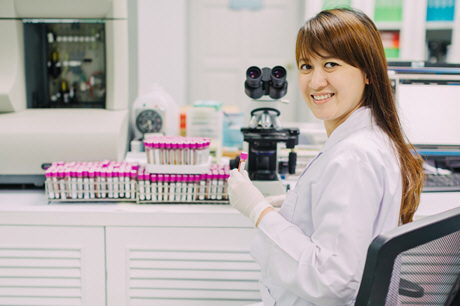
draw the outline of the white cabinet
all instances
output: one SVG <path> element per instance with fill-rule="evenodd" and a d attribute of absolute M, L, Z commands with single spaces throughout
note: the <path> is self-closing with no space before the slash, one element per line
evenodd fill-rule
<path fill-rule="evenodd" d="M 182 305 L 193 306 L 246 305 L 260 301 L 260 296 L 258 283 L 260 268 L 249 255 L 250 245 L 256 230 L 252 228 L 176 227 L 107 227 L 106 232 L 107 254 L 107 301 L 109 306 L 134 305 Z"/>
<path fill-rule="evenodd" d="M 46 226 L 0 226 L 0 305 L 92 305 L 96 306 L 105 305 L 105 267 L 104 244 L 104 227 L 68 227 Z"/>

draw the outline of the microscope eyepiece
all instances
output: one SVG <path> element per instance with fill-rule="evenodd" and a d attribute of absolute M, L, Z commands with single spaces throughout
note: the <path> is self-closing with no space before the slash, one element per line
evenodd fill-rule
<path fill-rule="evenodd" d="M 281 66 L 275 66 L 271 71 L 271 75 L 270 75 L 272 82 L 273 86 L 277 88 L 281 88 L 283 87 L 286 80 L 286 76 L 287 74 L 285 68 Z"/>
<path fill-rule="evenodd" d="M 248 85 L 255 88 L 259 86 L 262 78 L 262 73 L 261 69 L 255 66 L 252 66 L 247 69 L 246 76 Z"/>

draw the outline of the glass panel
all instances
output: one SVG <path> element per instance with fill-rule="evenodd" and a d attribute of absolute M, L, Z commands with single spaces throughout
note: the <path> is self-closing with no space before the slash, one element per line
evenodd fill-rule
<path fill-rule="evenodd" d="M 24 20 L 25 64 L 26 68 L 27 108 L 105 108 L 106 86 L 105 29 L 105 23 L 101 21 L 80 22 L 79 20 Z"/>

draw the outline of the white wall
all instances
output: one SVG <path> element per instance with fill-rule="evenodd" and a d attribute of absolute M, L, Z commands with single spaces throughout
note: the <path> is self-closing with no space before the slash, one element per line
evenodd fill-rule
<path fill-rule="evenodd" d="M 138 82 L 140 92 L 153 83 L 158 83 L 165 91 L 171 95 L 178 105 L 188 104 L 186 91 L 187 85 L 186 81 L 187 73 L 187 10 L 186 0 L 169 0 L 165 1 L 151 0 L 138 0 Z"/>

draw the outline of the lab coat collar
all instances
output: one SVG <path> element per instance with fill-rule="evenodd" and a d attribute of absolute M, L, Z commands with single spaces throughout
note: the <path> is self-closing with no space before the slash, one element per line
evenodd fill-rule
<path fill-rule="evenodd" d="M 373 126 L 372 119 L 372 114 L 370 108 L 366 106 L 363 106 L 355 111 L 340 125 L 334 130 L 326 142 L 321 151 L 321 153 L 324 152 L 348 136 L 355 131 L 369 126 Z"/>

